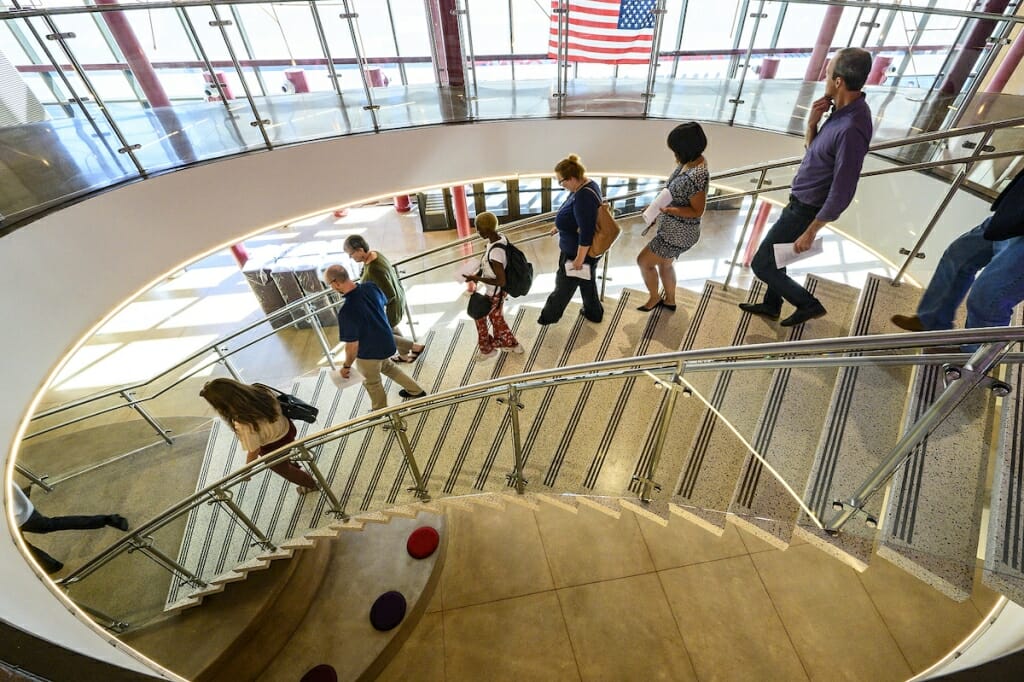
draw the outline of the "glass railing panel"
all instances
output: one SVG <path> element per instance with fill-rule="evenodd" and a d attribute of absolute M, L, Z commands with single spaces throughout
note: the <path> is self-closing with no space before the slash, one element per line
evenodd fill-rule
<path fill-rule="evenodd" d="M 5 96 L 22 103 L 5 115 L 0 132 L 3 140 L 0 162 L 5 179 L 0 185 L 0 213 L 9 219 L 126 179 L 138 177 L 138 172 L 128 156 L 118 152 L 122 147 L 100 109 L 75 71 L 57 41 L 44 39 L 54 31 L 40 17 L 20 20 L 6 20 L 0 28 L 0 49 L 6 57 L 0 64 L 9 75 L 6 79 Z M 61 66 L 55 66 L 48 55 Z"/>

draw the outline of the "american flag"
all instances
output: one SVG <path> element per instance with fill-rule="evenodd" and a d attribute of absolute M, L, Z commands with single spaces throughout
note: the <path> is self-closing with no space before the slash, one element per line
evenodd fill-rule
<path fill-rule="evenodd" d="M 651 56 L 655 19 L 653 12 L 657 0 L 570 0 L 568 4 L 567 61 L 626 64 L 647 63 Z M 549 57 L 557 58 L 559 13 L 552 11 L 549 39 Z M 558 0 L 552 0 L 552 10 L 556 10 L 559 5 Z"/>

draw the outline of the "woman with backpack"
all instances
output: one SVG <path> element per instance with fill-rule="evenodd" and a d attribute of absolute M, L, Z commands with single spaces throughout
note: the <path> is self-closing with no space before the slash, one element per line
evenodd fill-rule
<path fill-rule="evenodd" d="M 268 388 L 261 385 L 250 385 L 226 378 L 217 378 L 206 383 L 199 395 L 205 399 L 237 436 L 240 443 L 247 453 L 246 464 L 251 463 L 257 458 L 293 442 L 297 433 L 295 425 L 283 414 L 276 395 Z M 316 480 L 298 465 L 286 460 L 272 467 L 272 471 L 295 484 L 300 495 L 319 489 Z"/>
<path fill-rule="evenodd" d="M 562 205 L 555 218 L 555 228 L 550 234 L 558 234 L 560 255 L 555 280 L 555 287 L 546 301 L 538 321 L 542 325 L 552 324 L 559 320 L 577 288 L 581 293 L 584 317 L 591 322 L 601 323 L 604 311 L 596 287 L 596 264 L 600 258 L 587 255 L 595 236 L 599 208 L 603 201 L 598 184 L 585 176 L 585 169 L 577 155 L 571 154 L 556 165 L 554 170 L 558 184 L 572 194 Z M 583 272 L 585 278 L 570 274 L 566 266 L 571 266 L 572 272 Z"/>
<path fill-rule="evenodd" d="M 478 234 L 489 243 L 482 257 L 477 275 L 464 275 L 465 280 L 478 283 L 476 292 L 490 299 L 491 305 L 489 312 L 484 316 L 475 320 L 478 333 L 478 361 L 496 357 L 499 350 L 519 354 L 524 351 L 505 321 L 503 314 L 503 304 L 506 297 L 506 267 L 508 263 L 508 239 L 497 232 L 498 220 L 492 212 L 483 212 L 476 217 L 475 226 Z"/>

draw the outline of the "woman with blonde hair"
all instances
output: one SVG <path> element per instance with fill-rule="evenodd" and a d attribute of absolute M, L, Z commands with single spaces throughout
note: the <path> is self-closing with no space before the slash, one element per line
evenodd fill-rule
<path fill-rule="evenodd" d="M 246 464 L 251 463 L 258 457 L 268 454 L 294 441 L 297 432 L 295 426 L 282 412 L 276 394 L 266 386 L 244 384 L 228 378 L 217 378 L 206 383 L 200 393 L 232 430 L 247 453 Z M 297 492 L 302 495 L 319 488 L 315 479 L 294 462 L 284 460 L 270 469 L 290 482 L 297 484 Z"/>
<path fill-rule="evenodd" d="M 604 311 L 596 289 L 595 266 L 599 259 L 591 257 L 587 253 L 593 241 L 599 207 L 603 201 L 598 184 L 586 177 L 579 155 L 571 154 L 555 165 L 555 176 L 559 185 L 570 192 L 571 196 L 562 204 L 555 218 L 555 227 L 550 234 L 558 234 L 560 255 L 555 280 L 555 288 L 549 296 L 538 320 L 541 325 L 553 324 L 559 320 L 577 288 L 579 288 L 583 304 L 583 314 L 590 322 L 601 323 Z M 573 271 L 585 270 L 590 278 L 582 278 L 568 274 L 566 268 L 568 263 Z"/>

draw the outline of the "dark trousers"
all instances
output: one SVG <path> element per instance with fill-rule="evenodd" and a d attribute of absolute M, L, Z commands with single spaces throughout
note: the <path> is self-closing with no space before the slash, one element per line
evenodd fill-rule
<path fill-rule="evenodd" d="M 269 468 L 274 472 L 290 482 L 314 491 L 319 487 L 315 479 L 300 466 L 292 461 L 286 460 Z M 294 423 L 290 423 L 289 430 L 287 434 L 279 440 L 261 447 L 260 456 L 265 455 L 294 441 L 297 433 Z"/>
<path fill-rule="evenodd" d="M 566 254 L 560 252 L 554 289 L 547 299 L 540 316 L 540 320 L 547 324 L 557 322 L 562 316 L 567 306 L 578 287 L 582 298 L 584 316 L 592 322 L 598 323 L 602 321 L 604 311 L 598 295 L 596 283 L 596 264 L 600 259 L 587 257 L 584 262 L 590 267 L 591 280 L 585 280 L 569 276 L 565 273 L 565 263 L 570 259 Z"/>
<path fill-rule="evenodd" d="M 41 514 L 37 510 L 33 510 L 32 514 L 28 520 L 20 526 L 20 531 L 44 534 L 58 531 L 69 530 L 98 529 L 107 525 L 111 518 L 109 515 L 79 515 L 48 517 Z M 27 546 L 37 561 L 47 573 L 55 573 L 63 568 L 63 564 L 41 549 L 26 541 Z"/>
<path fill-rule="evenodd" d="M 754 274 L 767 285 L 767 291 L 762 302 L 777 312 L 781 311 L 783 298 L 798 308 L 808 307 L 818 302 L 808 291 L 787 275 L 786 268 L 780 268 L 776 266 L 773 246 L 778 243 L 792 243 L 804 233 L 817 214 L 820 208 L 804 204 L 791 196 L 789 202 L 778 219 L 763 239 L 751 263 Z"/>

